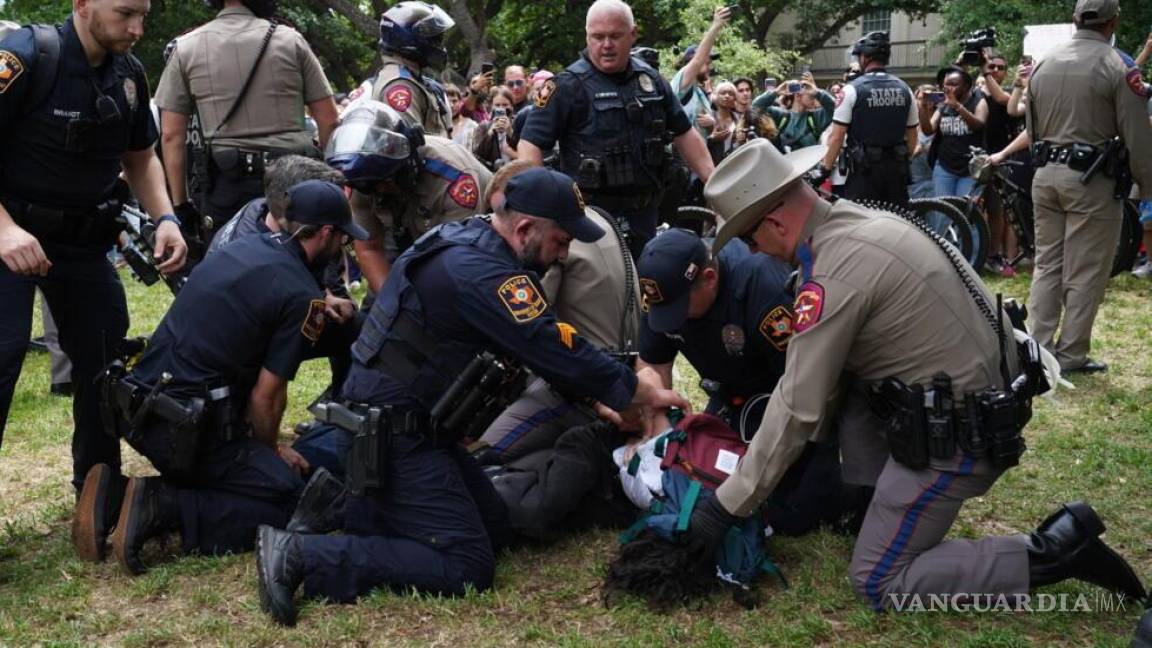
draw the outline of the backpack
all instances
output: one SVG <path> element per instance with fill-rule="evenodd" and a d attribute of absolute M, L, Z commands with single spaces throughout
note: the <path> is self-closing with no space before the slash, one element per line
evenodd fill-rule
<path fill-rule="evenodd" d="M 55 26 L 42 24 L 26 25 L 32 32 L 37 55 L 35 62 L 30 62 L 31 72 L 31 79 L 19 113 L 20 118 L 26 117 L 49 96 L 55 84 L 61 61 L 62 40 Z"/>
<path fill-rule="evenodd" d="M 648 533 L 671 543 L 679 543 L 687 530 L 693 509 L 703 498 L 714 497 L 714 491 L 734 470 L 748 448 L 738 433 L 717 417 L 707 414 L 697 414 L 686 418 L 657 441 L 655 452 L 661 457 L 663 495 L 653 498 L 649 511 L 621 536 L 622 552 L 614 566 L 627 557 L 627 547 Z M 755 580 L 762 572 L 776 576 L 784 588 L 788 586 L 786 579 L 769 557 L 766 543 L 771 531 L 758 512 L 745 519 L 742 525 L 731 527 L 723 544 L 717 548 L 714 557 L 716 566 L 715 577 L 731 588 L 737 601 L 747 608 L 756 604 L 750 595 Z"/>

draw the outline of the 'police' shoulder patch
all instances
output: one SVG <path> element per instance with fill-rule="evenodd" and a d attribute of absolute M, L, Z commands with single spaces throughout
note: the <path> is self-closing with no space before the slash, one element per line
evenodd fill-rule
<path fill-rule="evenodd" d="M 449 194 L 453 201 L 462 207 L 473 209 L 478 205 L 479 197 L 479 189 L 475 179 L 471 175 L 464 173 L 459 176 L 449 187 Z"/>
<path fill-rule="evenodd" d="M 560 341 L 569 349 L 574 349 L 575 337 L 578 333 L 575 327 L 565 322 L 557 322 L 557 328 Z"/>
<path fill-rule="evenodd" d="M 394 85 L 386 90 L 385 97 L 387 104 L 394 109 L 401 112 L 406 112 L 412 104 L 413 97 L 412 92 L 407 86 L 401 83 Z"/>
<path fill-rule="evenodd" d="M 548 79 L 543 83 L 534 100 L 534 105 L 538 108 L 545 108 L 549 102 L 556 89 L 556 85 L 554 79 Z"/>
<path fill-rule="evenodd" d="M 809 281 L 802 285 L 795 301 L 794 308 L 793 331 L 798 334 L 806 330 L 818 322 L 822 313 L 825 292 L 823 287 L 815 281 Z"/>
<path fill-rule="evenodd" d="M 301 326 L 301 333 L 309 340 L 314 343 L 318 341 L 325 327 L 326 321 L 325 311 L 326 305 L 324 299 L 315 299 L 310 302 L 309 309 L 304 321 Z"/>
<path fill-rule="evenodd" d="M 0 94 L 4 93 L 11 85 L 23 72 L 25 67 L 22 61 L 13 53 L 5 50 L 0 50 Z"/>
<path fill-rule="evenodd" d="M 1130 89 L 1138 96 L 1142 98 L 1149 98 L 1149 86 L 1144 82 L 1139 68 L 1131 68 L 1126 75 L 1126 82 Z"/>
<path fill-rule="evenodd" d="M 500 285 L 498 292 L 499 297 L 517 323 L 526 323 L 537 318 L 545 311 L 547 304 L 541 293 L 527 275 L 517 275 L 510 278 Z"/>
<path fill-rule="evenodd" d="M 776 305 L 759 323 L 758 329 L 771 345 L 779 351 L 785 351 L 792 334 L 793 326 L 793 314 L 785 305 Z"/>

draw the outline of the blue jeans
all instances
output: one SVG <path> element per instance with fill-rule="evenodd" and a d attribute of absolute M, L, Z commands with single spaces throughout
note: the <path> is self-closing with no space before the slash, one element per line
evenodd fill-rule
<path fill-rule="evenodd" d="M 957 196 L 966 197 L 975 185 L 975 180 L 969 175 L 957 175 L 950 172 L 938 163 L 933 170 L 932 179 L 935 197 Z M 938 233 L 943 234 L 948 224 L 946 217 L 936 213 L 928 214 L 929 225 Z"/>

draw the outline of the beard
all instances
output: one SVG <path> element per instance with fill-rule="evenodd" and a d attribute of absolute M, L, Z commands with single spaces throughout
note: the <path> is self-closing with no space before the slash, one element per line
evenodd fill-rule
<path fill-rule="evenodd" d="M 115 54 L 124 54 L 130 51 L 136 42 L 136 39 L 130 38 L 123 38 L 119 39 L 112 37 L 106 22 L 101 17 L 99 12 L 93 12 L 89 25 L 90 32 L 94 40 L 106 51 Z"/>
<path fill-rule="evenodd" d="M 539 275 L 544 275 L 555 262 L 547 263 L 543 260 L 541 251 L 542 246 L 538 238 L 532 237 L 525 242 L 524 246 L 519 255 L 519 261 L 524 268 L 531 270 Z"/>

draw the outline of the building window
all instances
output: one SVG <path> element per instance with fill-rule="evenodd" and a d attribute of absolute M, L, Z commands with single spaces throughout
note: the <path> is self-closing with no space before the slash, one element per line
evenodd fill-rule
<path fill-rule="evenodd" d="M 866 13 L 862 18 L 862 34 L 867 34 L 871 32 L 878 31 L 890 32 L 891 26 L 891 10 L 885 9 L 878 9 Z"/>

